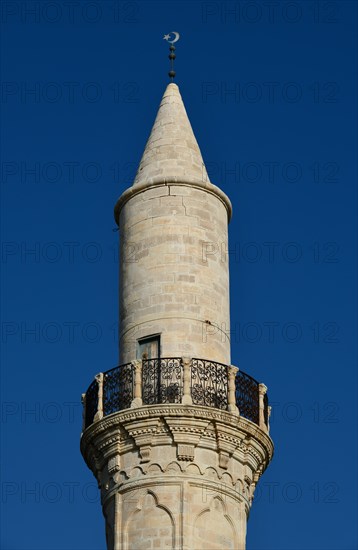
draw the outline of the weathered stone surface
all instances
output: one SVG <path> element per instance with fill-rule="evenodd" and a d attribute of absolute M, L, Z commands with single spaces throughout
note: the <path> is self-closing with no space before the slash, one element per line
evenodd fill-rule
<path fill-rule="evenodd" d="M 247 519 L 258 479 L 270 461 L 273 451 L 272 443 L 267 433 L 246 419 L 224 411 L 200 406 L 164 405 L 154 405 L 119 412 L 97 422 L 84 432 L 81 442 L 81 449 L 84 457 L 100 484 L 102 503 L 106 519 L 109 550 L 144 550 L 152 548 L 179 550 L 216 549 L 244 550 Z M 96 461 L 92 460 L 94 447 L 96 451 Z"/>
<path fill-rule="evenodd" d="M 201 182 L 209 180 L 199 147 L 196 140 L 177 85 L 171 82 L 167 87 L 162 99 L 156 118 L 135 178 L 134 186 L 143 182 L 150 183 L 162 180 L 167 181 L 173 178 L 185 178 L 193 182 L 197 181 Z"/>
<path fill-rule="evenodd" d="M 157 333 L 161 335 L 162 356 L 180 356 L 184 347 L 190 355 L 230 364 L 229 276 L 227 256 L 222 257 L 221 250 L 228 242 L 226 209 L 218 198 L 202 189 L 186 187 L 189 194 L 172 196 L 168 185 L 169 193 L 160 197 L 160 204 L 152 207 L 153 198 L 146 196 L 152 189 L 132 197 L 124 206 L 120 215 L 121 252 L 120 275 L 120 363 L 126 363 L 135 357 L 137 339 Z M 202 225 L 204 221 L 210 221 L 210 229 Z M 136 225 L 132 223 L 131 215 L 136 217 Z M 195 207 L 188 206 L 195 203 Z"/>

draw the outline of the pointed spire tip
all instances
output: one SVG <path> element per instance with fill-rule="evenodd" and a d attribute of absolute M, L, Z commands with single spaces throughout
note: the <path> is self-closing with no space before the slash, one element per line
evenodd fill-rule
<path fill-rule="evenodd" d="M 189 181 L 196 183 L 210 182 L 202 157 L 199 146 L 194 135 L 177 83 L 170 82 L 167 86 L 162 98 L 156 118 L 144 151 L 133 185 L 159 183 Z"/>

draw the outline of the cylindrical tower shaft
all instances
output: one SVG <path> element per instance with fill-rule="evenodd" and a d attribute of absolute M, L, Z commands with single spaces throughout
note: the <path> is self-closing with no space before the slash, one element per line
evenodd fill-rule
<path fill-rule="evenodd" d="M 164 95 L 133 186 L 122 195 L 117 204 L 116 215 L 120 230 L 120 324 L 119 328 L 120 362 L 124 363 L 149 351 L 145 343 L 157 336 L 158 353 L 162 356 L 180 356 L 185 354 L 230 364 L 229 274 L 227 257 L 228 243 L 227 226 L 231 211 L 230 201 L 222 191 L 209 182 L 200 151 L 187 116 L 177 85 L 170 83 Z"/>
<path fill-rule="evenodd" d="M 228 263 L 225 254 L 227 247 L 227 211 L 224 204 L 218 197 L 202 188 L 169 184 L 146 189 L 126 202 L 120 213 L 121 256 L 120 283 L 120 363 L 126 363 L 134 357 L 141 358 L 140 342 L 156 335 L 160 341 L 160 355 L 164 357 L 188 355 L 194 357 L 200 357 L 228 364 L 230 360 L 229 280 Z"/>

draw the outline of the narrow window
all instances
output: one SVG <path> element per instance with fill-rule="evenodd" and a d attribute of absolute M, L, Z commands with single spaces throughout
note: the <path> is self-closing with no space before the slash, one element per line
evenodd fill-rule
<path fill-rule="evenodd" d="M 146 337 L 138 340 L 137 344 L 137 359 L 143 359 L 141 360 L 149 359 L 160 358 L 160 335 L 155 335 L 153 336 Z"/>

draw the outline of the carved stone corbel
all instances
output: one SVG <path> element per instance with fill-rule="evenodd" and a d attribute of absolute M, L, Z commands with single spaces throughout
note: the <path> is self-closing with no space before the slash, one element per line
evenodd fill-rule
<path fill-rule="evenodd" d="M 120 456 L 118 455 L 116 455 L 108 459 L 108 472 L 111 477 L 113 475 L 120 470 Z"/>
<path fill-rule="evenodd" d="M 141 457 L 140 463 L 145 463 L 150 461 L 150 459 L 152 448 L 150 445 L 144 445 L 139 448 L 140 459 Z"/>
<path fill-rule="evenodd" d="M 177 454 L 178 460 L 194 460 L 194 456 L 195 448 L 199 443 L 210 421 L 196 418 L 194 422 L 190 417 L 183 422 L 183 418 L 165 417 L 165 420 L 170 430 L 174 441 L 177 445 Z"/>
<path fill-rule="evenodd" d="M 182 444 L 178 444 L 177 447 L 177 456 L 178 460 L 189 461 L 194 461 L 195 449 L 194 445 Z"/>
<path fill-rule="evenodd" d="M 227 469 L 229 464 L 230 459 L 235 451 L 239 443 L 239 440 L 233 436 L 232 429 L 224 424 L 219 422 L 215 422 L 216 436 L 217 445 L 219 453 L 219 466 L 222 468 Z"/>
<path fill-rule="evenodd" d="M 224 468 L 222 469 L 227 469 L 228 467 L 231 456 L 230 454 L 225 451 L 219 451 L 219 467 Z"/>
<path fill-rule="evenodd" d="M 134 439 L 136 445 L 137 445 L 141 459 L 140 462 L 143 463 L 150 461 L 151 448 L 153 436 L 157 433 L 160 418 L 150 419 L 152 420 L 144 419 L 132 422 L 126 425 L 126 430 L 130 436 Z"/>

